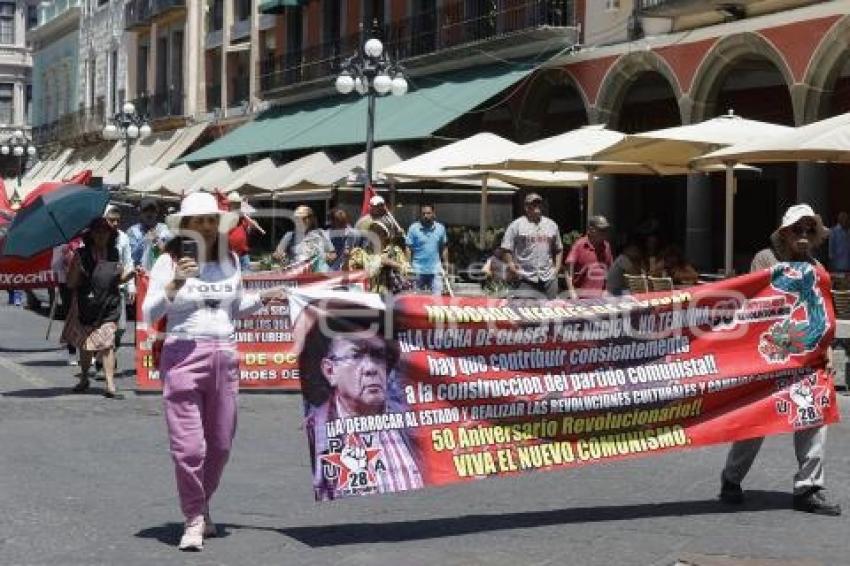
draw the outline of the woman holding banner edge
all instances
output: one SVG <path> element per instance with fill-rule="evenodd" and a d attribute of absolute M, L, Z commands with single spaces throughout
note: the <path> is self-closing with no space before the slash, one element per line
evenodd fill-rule
<path fill-rule="evenodd" d="M 180 550 L 197 551 L 203 549 L 203 538 L 217 536 L 217 529 L 210 517 L 209 502 L 218 485 L 229 456 L 236 427 L 236 403 L 239 380 L 238 358 L 233 319 L 255 312 L 271 300 L 283 296 L 280 289 L 269 289 L 260 294 L 242 292 L 240 261 L 227 247 L 227 233 L 238 223 L 238 214 L 219 210 L 214 195 L 196 191 L 183 200 L 179 211 L 168 216 L 166 222 L 171 231 L 180 234 L 172 240 L 152 268 L 148 293 L 143 304 L 144 320 L 149 325 L 160 317 L 166 316 L 166 335 L 160 362 L 166 419 L 181 508 L 185 518 L 185 529 L 179 544 Z"/>

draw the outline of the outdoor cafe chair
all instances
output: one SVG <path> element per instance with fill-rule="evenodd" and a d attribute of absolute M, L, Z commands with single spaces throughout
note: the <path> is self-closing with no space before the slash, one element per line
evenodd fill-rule
<path fill-rule="evenodd" d="M 839 319 L 850 319 L 850 290 L 833 290 L 832 293 L 836 316 Z"/>
<path fill-rule="evenodd" d="M 650 287 L 652 291 L 672 291 L 674 287 L 672 278 L 668 277 L 658 277 L 648 276 L 648 280 Z"/>
<path fill-rule="evenodd" d="M 625 280 L 627 284 L 629 291 L 634 294 L 641 293 L 645 293 L 649 292 L 649 284 L 646 275 L 634 275 L 624 274 Z"/>

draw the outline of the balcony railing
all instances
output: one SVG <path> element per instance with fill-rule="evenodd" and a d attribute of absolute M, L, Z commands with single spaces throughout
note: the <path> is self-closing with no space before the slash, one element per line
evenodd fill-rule
<path fill-rule="evenodd" d="M 138 114 L 150 120 L 171 117 L 182 117 L 184 110 L 184 96 L 182 91 L 172 90 L 164 93 L 157 93 L 153 95 L 144 95 L 132 101 Z"/>
<path fill-rule="evenodd" d="M 149 25 L 151 20 L 153 9 L 153 0 L 129 0 L 125 6 L 124 21 L 125 30 L 132 30 Z"/>
<path fill-rule="evenodd" d="M 569 27 L 575 25 L 575 0 L 526 0 L 502 9 L 470 10 L 464 0 L 453 0 L 443 3 L 441 7 L 384 26 L 378 35 L 384 43 L 389 54 L 396 60 L 403 60 L 463 45 L 505 37 L 524 31 L 546 27 Z M 331 76 L 338 71 L 342 60 L 358 50 L 361 39 L 358 33 L 337 40 L 292 51 L 260 63 L 260 75 L 261 89 L 266 91 Z"/>
<path fill-rule="evenodd" d="M 129 0 L 125 7 L 125 29 L 132 30 L 148 26 L 153 18 L 171 11 L 185 10 L 186 6 L 185 0 Z"/>
<path fill-rule="evenodd" d="M 71 141 L 77 139 L 86 134 L 100 134 L 105 124 L 106 111 L 104 102 L 100 100 L 93 108 L 80 108 L 77 112 L 66 113 L 53 122 L 39 126 L 33 127 L 32 133 L 35 144 L 40 145 L 53 142 Z"/>
<path fill-rule="evenodd" d="M 171 11 L 182 10 L 186 10 L 186 0 L 153 0 L 153 7 L 152 16 L 157 16 Z"/>

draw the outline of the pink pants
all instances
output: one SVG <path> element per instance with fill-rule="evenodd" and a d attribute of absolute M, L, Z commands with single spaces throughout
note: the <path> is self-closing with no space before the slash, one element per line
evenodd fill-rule
<path fill-rule="evenodd" d="M 229 455 L 236 428 L 238 381 L 238 358 L 234 342 L 213 340 L 195 341 L 167 338 L 163 346 L 161 361 L 161 371 L 164 384 L 163 395 L 172 457 L 175 465 L 176 482 L 182 511 L 187 521 L 203 515 L 212 496 L 218 485 Z"/>

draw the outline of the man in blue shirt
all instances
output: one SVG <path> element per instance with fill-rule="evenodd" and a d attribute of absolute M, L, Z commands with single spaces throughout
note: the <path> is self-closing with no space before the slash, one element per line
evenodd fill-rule
<path fill-rule="evenodd" d="M 140 207 L 140 222 L 130 227 L 127 232 L 133 261 L 136 267 L 140 266 L 147 271 L 151 269 L 158 256 L 165 248 L 166 243 L 171 239 L 171 234 L 165 224 L 159 221 L 159 210 L 157 201 L 151 197 L 141 198 Z"/>
<path fill-rule="evenodd" d="M 828 246 L 830 270 L 834 272 L 850 272 L 850 229 L 850 217 L 847 212 L 841 212 L 838 213 L 836 225 L 830 231 Z"/>
<path fill-rule="evenodd" d="M 416 287 L 420 290 L 430 290 L 433 295 L 442 295 L 443 285 L 442 275 L 445 271 L 444 267 L 447 263 L 447 237 L 444 225 L 436 221 L 434 205 L 422 205 L 421 210 L 420 221 L 415 222 L 410 226 L 406 238 L 406 242 L 416 280 Z"/>

